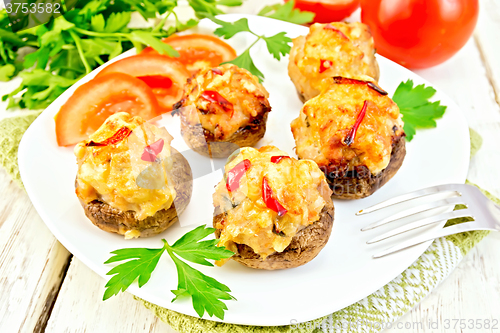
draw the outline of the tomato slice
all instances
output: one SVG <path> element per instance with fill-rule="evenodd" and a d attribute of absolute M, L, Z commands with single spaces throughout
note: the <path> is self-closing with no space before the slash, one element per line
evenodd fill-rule
<path fill-rule="evenodd" d="M 299 9 L 303 11 L 307 11 L 314 12 L 316 15 L 314 19 L 314 23 L 328 23 L 341 20 L 349 16 L 358 8 L 360 4 L 360 0 L 296 0 L 294 7 Z M 290 0 L 284 0 L 287 2 Z"/>
<path fill-rule="evenodd" d="M 99 128 L 109 116 L 118 112 L 127 112 L 134 116 L 140 116 L 144 119 L 148 120 L 158 115 L 158 103 L 155 96 L 149 86 L 141 80 L 129 75 L 121 73 L 110 73 L 100 76 L 80 86 L 61 108 L 55 119 L 57 141 L 59 146 L 68 146 L 73 145 L 85 139 Z"/>
<path fill-rule="evenodd" d="M 174 59 L 159 55 L 151 54 L 146 55 L 137 55 L 125 58 L 115 62 L 104 68 L 96 77 L 114 72 L 118 72 L 127 74 L 136 77 L 144 82 L 151 88 L 157 99 L 162 112 L 167 112 L 172 110 L 172 105 L 179 101 L 182 97 L 184 85 L 190 74 L 182 63 Z"/>
<path fill-rule="evenodd" d="M 191 73 L 194 73 L 203 68 L 208 66 L 213 67 L 219 66 L 221 63 L 232 60 L 237 56 L 235 50 L 229 45 L 217 37 L 200 34 L 191 34 L 187 35 L 173 35 L 163 40 L 163 42 L 167 43 L 179 52 L 180 56 L 176 59 L 184 64 Z M 152 47 L 148 47 L 143 50 L 141 54 L 156 54 L 157 52 Z"/>

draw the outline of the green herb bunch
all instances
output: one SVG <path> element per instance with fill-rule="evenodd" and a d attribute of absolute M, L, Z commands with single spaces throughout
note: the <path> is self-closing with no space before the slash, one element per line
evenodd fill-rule
<path fill-rule="evenodd" d="M 8 108 L 17 108 L 40 109 L 46 107 L 70 86 L 95 68 L 132 47 L 141 50 L 144 45 L 149 45 L 162 54 L 178 57 L 178 53 L 166 44 L 161 42 L 161 38 L 196 25 L 198 21 L 192 19 L 186 22 L 180 22 L 174 10 L 177 6 L 177 0 L 81 0 L 76 3 L 75 7 L 67 10 L 63 2 L 63 15 L 49 21 L 42 25 L 14 33 L 10 28 L 9 18 L 5 10 L 0 11 L 0 80 L 7 81 L 17 75 L 23 79 L 19 87 L 9 94 L 2 97 L 3 101 L 8 100 Z M 198 17 L 201 12 L 215 14 L 223 13 L 218 5 L 233 6 L 241 5 L 242 0 L 188 0 Z M 133 13 L 138 13 L 145 19 L 159 19 L 158 23 L 151 28 L 137 29 L 127 27 Z M 166 21 L 172 15 L 176 23 L 164 29 Z"/>

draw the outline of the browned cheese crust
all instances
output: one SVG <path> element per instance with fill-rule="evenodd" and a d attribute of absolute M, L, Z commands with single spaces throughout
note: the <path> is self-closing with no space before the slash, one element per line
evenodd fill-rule
<path fill-rule="evenodd" d="M 268 94 L 264 87 L 259 83 L 257 78 L 247 71 L 236 66 L 228 64 L 216 68 L 203 70 L 189 79 L 185 87 L 183 98 L 174 105 L 174 114 L 179 113 L 181 120 L 181 132 L 185 141 L 190 148 L 203 155 L 218 158 L 227 157 L 238 148 L 252 146 L 256 144 L 264 135 L 266 130 L 267 114 L 272 110 L 268 100 Z M 227 104 L 207 100 L 203 94 L 207 91 L 211 93 L 215 91 Z"/>
<path fill-rule="evenodd" d="M 332 229 L 334 218 L 334 207 L 332 203 L 328 203 L 321 212 L 319 220 L 299 231 L 292 239 L 291 243 L 287 246 L 283 252 L 277 252 L 266 257 L 264 260 L 248 246 L 244 244 L 236 244 L 238 251 L 232 258 L 234 260 L 248 267 L 257 269 L 272 270 L 292 268 L 302 266 L 315 258 L 328 242 Z M 224 218 L 224 214 L 217 214 L 218 211 L 216 207 L 216 215 L 213 220 L 214 228 Z M 220 238 L 220 228 L 215 231 L 216 238 Z"/>
<path fill-rule="evenodd" d="M 141 220 L 137 220 L 134 211 L 122 211 L 109 205 L 99 200 L 94 200 L 86 204 L 80 200 L 86 215 L 94 225 L 105 231 L 116 233 L 123 235 L 128 231 L 136 231 L 140 233 L 140 237 L 148 237 L 153 236 L 162 232 L 179 220 L 178 217 L 186 208 L 190 201 L 192 193 L 192 186 L 193 176 L 188 161 L 175 149 L 171 148 L 173 163 L 172 175 L 176 192 L 176 197 L 171 207 L 167 209 L 162 209 L 153 215 Z"/>
<path fill-rule="evenodd" d="M 330 84 L 328 79 L 334 76 L 353 77 L 364 77 L 369 80 L 379 81 L 379 67 L 375 57 L 374 42 L 368 26 L 358 22 L 350 23 L 334 22 L 329 24 L 321 24 L 317 23 L 312 25 L 309 32 L 306 36 L 299 36 L 293 40 L 293 46 L 290 52 L 288 71 L 290 77 L 295 86 L 300 99 L 303 103 L 316 96 Z"/>
<path fill-rule="evenodd" d="M 390 180 L 402 165 L 406 153 L 405 144 L 405 135 L 399 109 L 381 88 L 373 82 L 340 77 L 333 77 L 331 86 L 316 97 L 305 103 L 298 118 L 292 121 L 291 127 L 296 143 L 297 156 L 302 159 L 313 159 L 324 173 L 332 191 L 332 199 L 360 199 L 372 194 Z"/>

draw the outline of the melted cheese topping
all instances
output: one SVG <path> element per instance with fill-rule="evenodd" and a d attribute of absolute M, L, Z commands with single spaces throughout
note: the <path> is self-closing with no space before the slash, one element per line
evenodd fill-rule
<path fill-rule="evenodd" d="M 263 86 L 259 83 L 258 78 L 246 70 L 230 64 L 226 64 L 216 68 L 222 72 L 222 75 L 214 73 L 211 68 L 207 68 L 201 71 L 189 81 L 185 88 L 185 94 L 182 105 L 185 109 L 182 113 L 186 120 L 193 125 L 201 124 L 203 128 L 208 130 L 214 134 L 215 139 L 220 140 L 227 138 L 237 131 L 240 127 L 248 125 L 251 120 L 261 114 L 270 110 L 270 105 L 267 99 L 270 95 Z M 216 91 L 225 99 L 232 104 L 235 112 L 229 112 L 224 110 L 216 103 L 211 102 L 201 96 L 206 91 Z"/>
<path fill-rule="evenodd" d="M 296 150 L 299 157 L 316 161 L 320 167 L 327 167 L 328 173 L 336 170 L 330 170 L 331 166 L 349 167 L 365 165 L 375 176 L 389 165 L 392 149 L 392 137 L 404 135 L 402 122 L 398 106 L 387 96 L 383 96 L 369 87 L 366 82 L 354 80 L 343 79 L 341 83 L 334 83 L 326 90 L 318 96 L 305 103 L 298 118 L 292 121 L 291 127 L 296 143 Z M 343 142 L 349 131 L 354 125 L 365 101 L 368 101 L 366 114 L 359 127 L 353 143 L 349 147 Z"/>
<path fill-rule="evenodd" d="M 290 53 L 289 74 L 292 80 L 299 91 L 307 100 L 318 95 L 328 84 L 327 79 L 333 76 L 353 77 L 364 77 L 368 80 L 378 80 L 378 65 L 374 56 L 375 52 L 373 40 L 367 26 L 359 22 L 351 23 L 334 22 L 329 24 L 342 33 L 325 28 L 325 24 L 313 24 L 308 35 L 296 38 Z M 320 70 L 322 62 L 325 69 L 321 74 Z"/>
<path fill-rule="evenodd" d="M 168 209 L 175 198 L 176 194 L 173 184 L 169 179 L 172 168 L 172 162 L 170 158 L 170 143 L 172 138 L 165 128 L 159 128 L 147 123 L 141 117 L 132 117 L 127 113 L 122 112 L 110 116 L 100 128 L 86 140 L 76 146 L 74 152 L 77 158 L 78 166 L 76 194 L 83 202 L 88 203 L 97 199 L 123 211 L 134 211 L 137 219 L 142 220 L 162 209 Z M 161 139 L 165 140 L 162 151 L 157 156 L 163 163 L 154 163 L 141 160 L 145 147 L 156 142 Z M 86 146 L 89 141 L 101 142 L 111 137 L 123 127 L 127 127 L 133 131 L 129 137 L 115 144 L 100 147 Z M 156 170 L 163 182 L 160 189 L 150 189 L 138 186 L 138 175 L 146 175 Z"/>
<path fill-rule="evenodd" d="M 235 191 L 229 193 L 224 179 L 217 185 L 213 198 L 214 205 L 225 215 L 223 221 L 216 226 L 221 231 L 220 244 L 236 252 L 235 243 L 248 245 L 263 258 L 275 252 L 282 252 L 289 244 L 297 232 L 320 219 L 320 213 L 326 203 L 331 204 L 331 192 L 326 182 L 325 177 L 314 161 L 305 160 L 297 160 L 293 158 L 286 158 L 277 163 L 271 162 L 271 156 L 287 156 L 289 155 L 273 146 L 265 146 L 258 150 L 253 148 L 242 148 L 239 154 L 225 166 L 225 174 L 246 158 L 252 163 L 250 168 L 241 179 L 239 188 Z M 282 218 L 274 211 L 267 207 L 262 195 L 262 183 L 264 175 L 268 181 L 273 193 L 273 198 L 277 199 L 288 211 Z"/>

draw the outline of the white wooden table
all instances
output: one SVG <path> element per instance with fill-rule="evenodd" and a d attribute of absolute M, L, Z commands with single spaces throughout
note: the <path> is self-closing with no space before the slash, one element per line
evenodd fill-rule
<path fill-rule="evenodd" d="M 45 332 L 49 333 L 72 332 L 96 332 L 119 333 L 138 332 L 171 333 L 175 331 L 163 323 L 125 292 L 105 302 L 101 301 L 105 281 L 65 250 L 48 230 L 32 206 L 25 192 L 10 180 L 4 170 L 0 169 L 0 332 Z M 497 0 L 482 0 L 479 23 L 474 36 L 456 56 L 444 64 L 418 73 L 444 91 L 461 107 L 471 127 L 481 134 L 484 140 L 483 147 L 471 162 L 469 179 L 500 197 L 500 5 Z M 500 234 L 496 233 L 489 236 L 471 251 L 451 276 L 428 297 L 399 321 L 411 329 L 399 330 L 403 332 L 445 332 L 428 328 L 428 322 L 438 322 L 441 328 L 446 319 L 500 319 Z M 252 13 L 265 2 L 274 3 L 276 0 L 249 0 L 241 11 Z M 0 118 L 9 115 L 0 104 Z M 5 94 L 7 85 L 0 85 L 1 94 Z M 483 329 L 476 332 L 499 332 Z"/>

